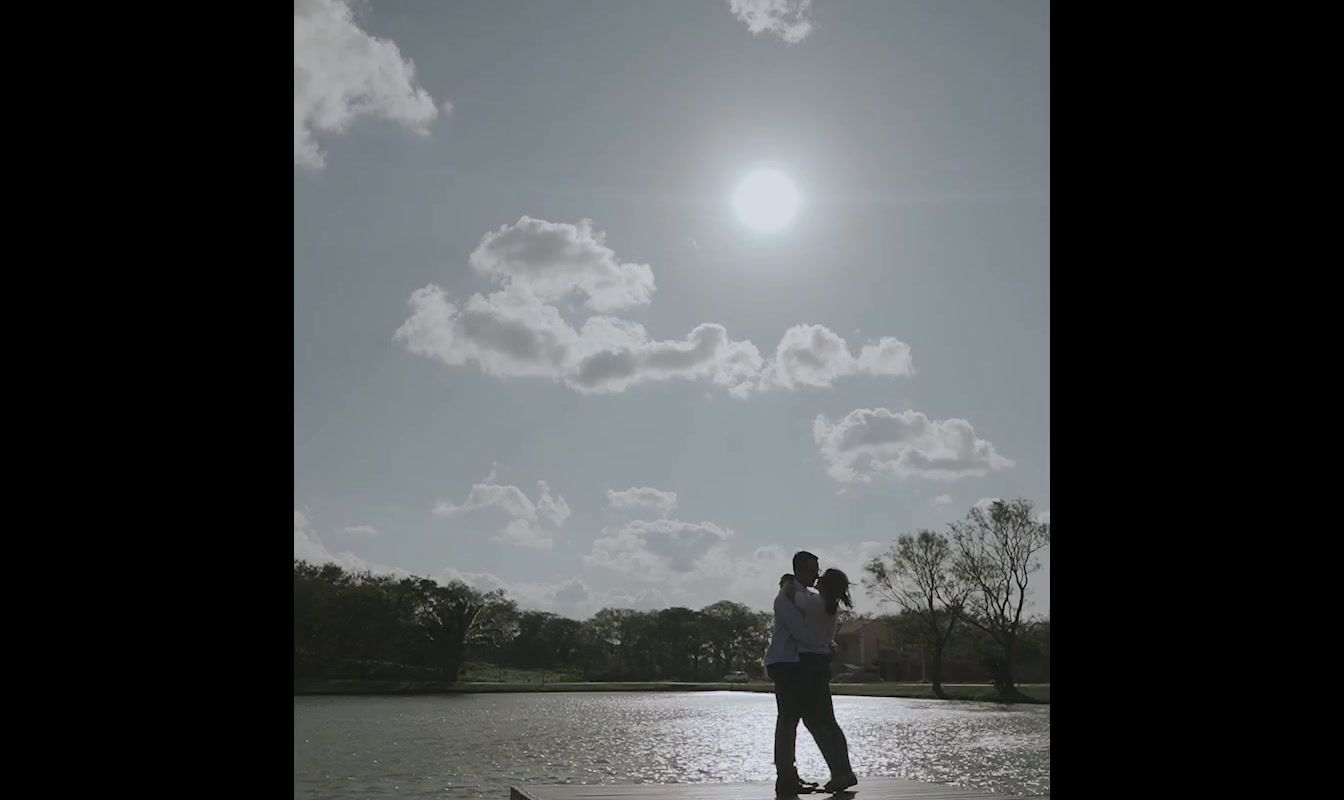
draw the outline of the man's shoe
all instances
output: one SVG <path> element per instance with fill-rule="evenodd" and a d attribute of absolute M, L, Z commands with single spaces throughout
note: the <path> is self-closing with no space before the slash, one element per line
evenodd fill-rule
<path fill-rule="evenodd" d="M 793 797 L 802 794 L 808 794 L 818 792 L 818 784 L 814 782 L 805 782 L 795 776 L 791 778 L 787 777 L 778 777 L 775 783 L 775 797 Z"/>

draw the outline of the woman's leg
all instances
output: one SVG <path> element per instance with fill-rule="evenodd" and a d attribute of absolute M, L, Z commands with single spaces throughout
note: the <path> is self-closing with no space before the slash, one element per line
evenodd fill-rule
<path fill-rule="evenodd" d="M 802 666 L 805 701 L 802 719 L 816 741 L 831 772 L 832 782 L 849 780 L 853 775 L 848 753 L 847 740 L 835 717 L 830 688 L 830 666 L 823 657 L 805 659 Z M 845 785 L 854 785 L 853 780 Z"/>

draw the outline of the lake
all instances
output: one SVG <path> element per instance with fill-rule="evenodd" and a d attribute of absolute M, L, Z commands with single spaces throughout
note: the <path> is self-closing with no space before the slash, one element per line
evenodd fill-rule
<path fill-rule="evenodd" d="M 566 783 L 733 782 L 774 780 L 772 753 L 775 704 L 772 694 L 725 692 L 610 692 L 475 694 L 395 697 L 295 696 L 295 798 L 508 798 L 508 786 L 517 783 Z M 848 739 L 853 767 L 861 780 L 864 775 L 885 775 L 1007 793 L 1048 794 L 1050 789 L 1049 705 L 1012 706 L 914 699 L 835 696 L 836 716 Z M 805 780 L 826 781 L 829 772 L 807 730 L 799 725 L 798 768 Z"/>

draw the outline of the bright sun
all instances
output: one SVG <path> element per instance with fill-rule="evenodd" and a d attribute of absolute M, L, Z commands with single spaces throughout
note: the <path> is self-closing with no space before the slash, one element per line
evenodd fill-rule
<path fill-rule="evenodd" d="M 800 197 L 792 181 L 783 173 L 773 169 L 760 169 L 748 175 L 737 188 L 733 196 L 733 204 L 742 222 L 755 230 L 766 233 L 774 232 L 782 229 L 793 219 L 800 205 Z"/>

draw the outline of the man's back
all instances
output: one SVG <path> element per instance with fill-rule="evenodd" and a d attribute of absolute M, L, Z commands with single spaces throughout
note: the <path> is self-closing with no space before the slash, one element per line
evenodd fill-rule
<path fill-rule="evenodd" d="M 824 614 L 823 601 L 818 592 L 793 580 L 781 588 L 774 601 L 774 613 L 771 639 L 761 663 L 765 665 L 776 663 L 795 663 L 799 661 L 798 652 L 829 653 L 830 637 L 823 638 L 808 623 L 804 615 L 804 608 L 814 608 Z"/>

